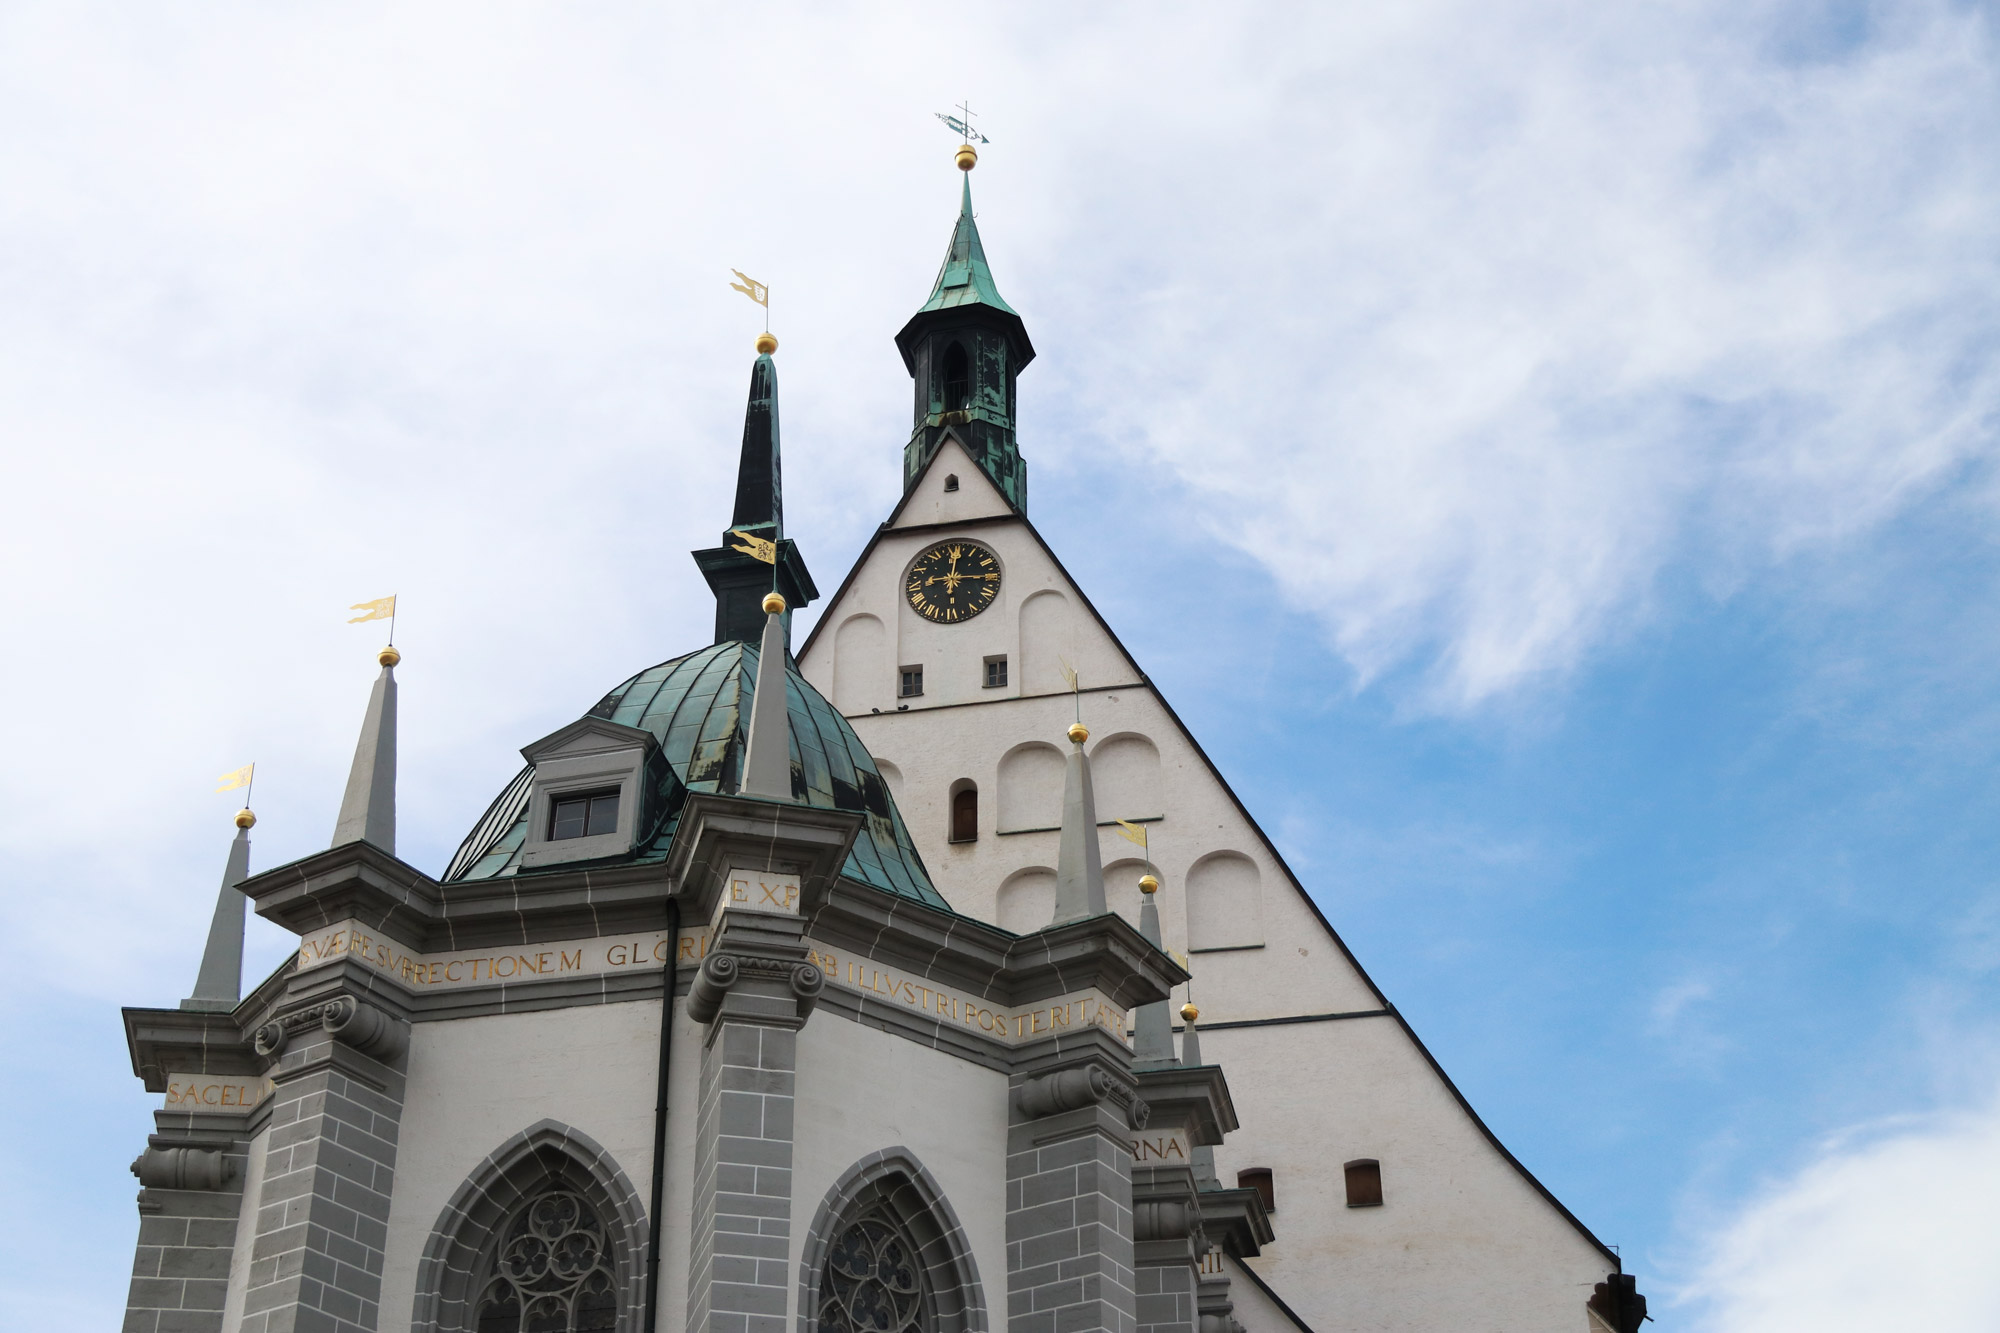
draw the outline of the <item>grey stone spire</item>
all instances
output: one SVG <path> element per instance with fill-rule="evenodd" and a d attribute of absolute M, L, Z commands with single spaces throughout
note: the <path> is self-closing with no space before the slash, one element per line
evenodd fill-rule
<path fill-rule="evenodd" d="M 378 656 L 382 668 L 371 693 L 331 845 L 337 847 L 363 840 L 394 856 L 395 850 L 395 815 L 397 687 L 393 672 L 401 656 L 392 646 L 384 648 Z"/>
<path fill-rule="evenodd" d="M 1103 916 L 1107 911 L 1089 760 L 1082 749 L 1089 732 L 1080 722 L 1070 726 L 1068 734 L 1074 746 L 1067 761 L 1053 924 Z"/>
<path fill-rule="evenodd" d="M 1175 1063 L 1169 1000 L 1163 1000 L 1139 1006 L 1135 1019 L 1134 1059 L 1137 1066 L 1167 1066 Z M 1142 903 L 1140 925 L 1142 936 L 1157 949 L 1162 948 L 1161 928 L 1156 903 L 1158 880 L 1149 872 L 1141 878 Z"/>
<path fill-rule="evenodd" d="M 1197 1189 L 1220 1188 L 1212 1146 L 1196 1144 L 1190 1148 L 1190 1162 Z M 1185 1022 L 1181 1062 L 1185 1067 L 1194 1068 L 1202 1064 L 1197 1025 L 1199 1011 L 1191 1000 L 1180 1009 Z"/>
<path fill-rule="evenodd" d="M 763 606 L 766 613 L 739 791 L 743 795 L 790 801 L 793 797 L 790 758 L 786 637 L 784 621 L 785 601 L 775 592 L 766 595 Z"/>
<path fill-rule="evenodd" d="M 256 819 L 247 807 L 236 815 L 237 834 L 231 844 L 204 952 L 192 994 L 180 1003 L 181 1010 L 232 1010 L 241 998 L 241 975 L 244 940 L 245 898 L 235 887 L 249 876 L 249 831 Z"/>

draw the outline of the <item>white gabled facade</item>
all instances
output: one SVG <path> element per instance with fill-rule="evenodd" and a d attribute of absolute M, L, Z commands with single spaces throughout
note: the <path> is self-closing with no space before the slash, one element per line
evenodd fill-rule
<path fill-rule="evenodd" d="M 1362 970 L 1213 766 L 1041 539 L 955 439 L 947 437 L 832 599 L 799 654 L 800 669 L 848 718 L 882 769 L 936 884 L 957 910 L 1024 934 L 1048 924 L 1053 906 L 1064 737 L 1078 705 L 1063 675 L 1065 662 L 1079 673 L 1100 817 L 1145 823 L 1158 873 L 1165 946 L 1188 956 L 1207 1060 L 1227 1070 L 1243 1124 L 1216 1153 L 1225 1186 L 1251 1167 L 1272 1171 L 1277 1239 L 1249 1263 L 1279 1300 L 1316 1333 L 1350 1330 L 1582 1330 L 1595 1326 L 1584 1303 L 1618 1262 L 1495 1140 Z M 913 611 L 905 595 L 907 570 L 920 554 L 954 538 L 980 543 L 1000 559 L 1002 588 L 988 609 L 963 623 L 936 624 Z M 1137 920 L 1141 851 L 1111 826 L 1099 828 L 1107 891 L 1113 910 Z M 1359 1158 L 1380 1162 L 1383 1206 L 1347 1207 L 1344 1165 Z M 952 841 L 953 797 L 977 790 L 977 838 Z M 922 693 L 902 695 L 903 671 L 922 668 Z M 988 685 L 987 663 L 1005 659 L 1006 684 Z"/>

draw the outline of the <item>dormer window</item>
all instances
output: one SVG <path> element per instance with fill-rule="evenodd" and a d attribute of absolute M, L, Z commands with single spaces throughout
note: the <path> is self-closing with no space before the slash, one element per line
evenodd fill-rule
<path fill-rule="evenodd" d="M 970 406 L 970 371 L 969 360 L 962 344 L 955 341 L 946 349 L 943 365 L 943 410 L 948 412 L 964 410 Z"/>
<path fill-rule="evenodd" d="M 617 832 L 620 803 L 620 790 L 614 788 L 603 791 L 573 794 L 565 793 L 552 799 L 548 840 L 553 841 L 613 834 Z"/>
<path fill-rule="evenodd" d="M 518 862 L 525 869 L 622 856 L 633 850 L 646 802 L 648 759 L 658 747 L 651 732 L 588 716 L 523 749 L 523 755 L 533 767 L 527 831 Z"/>

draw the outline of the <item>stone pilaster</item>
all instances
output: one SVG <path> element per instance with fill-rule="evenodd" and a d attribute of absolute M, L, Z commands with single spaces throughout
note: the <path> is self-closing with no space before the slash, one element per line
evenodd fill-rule
<path fill-rule="evenodd" d="M 351 995 L 335 995 L 290 1011 L 257 1031 L 258 1053 L 275 1057 L 271 1118 L 244 1308 L 243 1333 L 374 1333 L 379 1324 L 380 1289 L 404 1085 L 398 1062 L 408 1042 L 405 1022 Z"/>
<path fill-rule="evenodd" d="M 1128 1052 L 1111 1037 L 1093 1032 L 1088 1042 L 1048 1043 L 1043 1051 L 1026 1050 L 1023 1071 L 1013 1079 L 1007 1165 L 1008 1333 L 1138 1333 L 1134 1263 L 1131 1128 L 1145 1119 L 1145 1107 L 1131 1089 Z"/>
<path fill-rule="evenodd" d="M 140 1225 L 124 1327 L 125 1333 L 218 1333 L 222 1326 L 225 1296 L 241 1207 L 247 1159 L 245 1142 L 231 1132 L 204 1132 L 190 1126 L 191 1116 L 156 1112 L 161 1132 L 150 1136 L 147 1148 L 131 1167 L 143 1186 L 138 1197 Z"/>
<path fill-rule="evenodd" d="M 690 989 L 687 1013 L 706 1026 L 698 1099 L 687 1327 L 691 1333 L 788 1333 L 794 1284 L 789 1268 L 797 1037 L 824 986 L 824 976 L 809 960 L 800 916 L 720 909 L 714 943 Z"/>
<path fill-rule="evenodd" d="M 1139 1068 L 1134 1075 L 1139 1092 L 1152 1111 L 1148 1123 L 1132 1136 L 1136 1249 L 1141 1333 L 1198 1333 L 1198 1289 L 1201 1262 L 1208 1249 L 1197 1192 L 1196 1154 L 1236 1127 L 1236 1119 L 1222 1071 L 1212 1067 L 1189 1068 L 1172 1062 L 1169 1044 L 1166 1061 Z"/>

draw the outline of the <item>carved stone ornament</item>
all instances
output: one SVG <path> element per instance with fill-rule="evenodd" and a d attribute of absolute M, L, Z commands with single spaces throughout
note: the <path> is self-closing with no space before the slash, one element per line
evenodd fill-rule
<path fill-rule="evenodd" d="M 690 987 L 686 1011 L 693 1020 L 706 1024 L 713 1021 L 728 990 L 736 983 L 741 973 L 739 961 L 733 954 L 711 953 L 701 964 Z"/>
<path fill-rule="evenodd" d="M 190 1148 L 165 1148 L 149 1147 L 131 1164 L 131 1170 L 145 1188 L 184 1190 L 221 1190 L 228 1184 L 234 1173 L 234 1165 L 221 1151 Z"/>
<path fill-rule="evenodd" d="M 1192 1212 L 1185 1203 L 1172 1201 L 1136 1202 L 1133 1206 L 1134 1239 L 1140 1241 L 1154 1241 L 1178 1239 L 1190 1235 Z"/>
<path fill-rule="evenodd" d="M 1112 1090 L 1111 1079 L 1100 1066 L 1093 1065 L 1083 1068 L 1067 1069 L 1027 1080 L 1015 1090 L 1015 1106 L 1025 1117 L 1038 1118 L 1078 1109 L 1101 1102 Z"/>
<path fill-rule="evenodd" d="M 270 1059 L 281 1053 L 288 1039 L 288 1033 L 284 1022 L 274 1020 L 257 1027 L 253 1037 L 253 1048 L 259 1057 Z"/>
<path fill-rule="evenodd" d="M 339 996 L 322 1006 L 321 1023 L 328 1033 L 355 1049 L 385 1062 L 395 1059 L 407 1047 L 408 1025 L 381 1009 L 348 996 Z"/>
<path fill-rule="evenodd" d="M 1128 1122 L 1133 1131 L 1143 1131 L 1149 1123 L 1152 1109 L 1150 1103 L 1141 1097 L 1134 1095 L 1128 1107 Z"/>
<path fill-rule="evenodd" d="M 691 984 L 687 1004 L 687 1014 L 697 1022 L 710 1023 L 716 1018 L 726 993 L 742 980 L 751 979 L 785 983 L 796 999 L 798 1017 L 802 1020 L 810 1015 L 825 987 L 825 974 L 813 963 L 712 952 L 703 962 Z"/>

